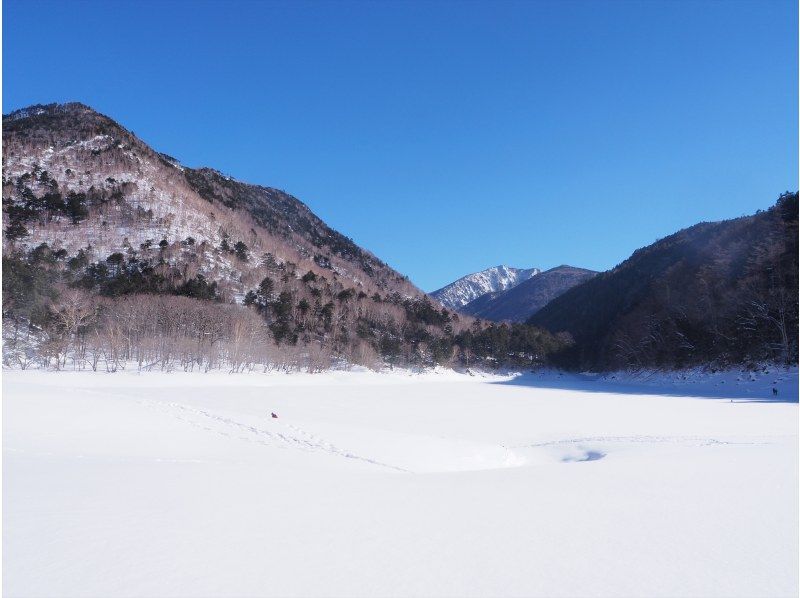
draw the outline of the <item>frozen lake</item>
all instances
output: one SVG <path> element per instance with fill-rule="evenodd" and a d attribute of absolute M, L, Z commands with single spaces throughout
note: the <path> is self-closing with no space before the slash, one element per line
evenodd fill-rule
<path fill-rule="evenodd" d="M 742 385 L 651 383 L 633 385 L 565 376 L 481 377 L 442 372 L 423 375 L 356 373 L 257 375 L 4 371 L 3 378 L 3 591 L 6 596 L 797 596 L 798 591 L 798 417 L 796 370 L 778 380 L 780 402 L 771 400 L 771 380 Z"/>

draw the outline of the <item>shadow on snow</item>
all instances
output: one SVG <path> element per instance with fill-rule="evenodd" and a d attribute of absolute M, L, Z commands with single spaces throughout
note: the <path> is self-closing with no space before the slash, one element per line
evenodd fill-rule
<path fill-rule="evenodd" d="M 632 394 L 733 400 L 738 403 L 798 403 L 797 373 L 779 374 L 787 377 L 775 385 L 759 381 L 732 381 L 728 379 L 716 381 L 686 382 L 665 380 L 652 383 L 643 383 L 635 380 L 621 381 L 605 378 L 598 374 L 580 374 L 564 373 L 558 374 L 550 372 L 543 375 L 538 373 L 525 373 L 508 380 L 492 382 L 494 384 L 614 394 Z M 778 396 L 772 396 L 773 385 L 778 389 Z"/>

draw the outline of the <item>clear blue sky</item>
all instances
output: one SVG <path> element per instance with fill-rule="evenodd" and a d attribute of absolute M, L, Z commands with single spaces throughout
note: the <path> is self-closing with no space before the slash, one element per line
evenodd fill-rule
<path fill-rule="evenodd" d="M 35 103 L 81 101 L 114 118 L 156 148 L 191 166 L 210 165 L 241 179 L 287 190 L 308 204 L 323 219 L 407 275 L 425 290 L 432 290 L 464 274 L 498 264 L 546 268 L 565 263 L 601 270 L 614 266 L 639 247 L 695 222 L 733 217 L 770 206 L 781 191 L 797 189 L 797 6 L 794 1 L 640 2 L 177 2 L 46 2 L 6 0 L 3 4 L 3 112 Z"/>

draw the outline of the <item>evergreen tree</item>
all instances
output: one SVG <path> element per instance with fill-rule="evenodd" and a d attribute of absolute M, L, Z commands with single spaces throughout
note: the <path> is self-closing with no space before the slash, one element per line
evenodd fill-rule
<path fill-rule="evenodd" d="M 78 193 L 72 192 L 67 196 L 66 207 L 67 213 L 71 219 L 73 224 L 77 224 L 84 220 L 88 215 L 88 210 L 86 206 L 86 197 L 84 193 Z"/>
<path fill-rule="evenodd" d="M 234 252 L 237 258 L 242 261 L 247 262 L 249 259 L 249 248 L 245 243 L 241 241 L 237 241 L 234 246 Z"/>

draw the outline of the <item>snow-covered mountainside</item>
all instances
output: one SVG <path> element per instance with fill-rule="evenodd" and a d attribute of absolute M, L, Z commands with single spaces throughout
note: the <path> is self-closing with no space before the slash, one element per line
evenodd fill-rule
<path fill-rule="evenodd" d="M 261 259 L 266 253 L 279 264 L 290 263 L 301 273 L 310 270 L 366 292 L 398 292 L 403 296 L 422 296 L 408 280 L 348 238 L 327 226 L 302 202 L 281 190 L 241 182 L 210 168 L 188 168 L 169 156 L 155 151 L 115 121 L 80 103 L 36 105 L 3 116 L 3 205 L 6 224 L 14 225 L 5 234 L 6 244 L 16 250 L 33 248 L 43 243 L 72 257 L 79 252 L 89 263 L 105 259 L 116 252 L 141 258 L 156 254 L 159 262 L 216 281 L 224 299 L 240 298 L 264 277 Z M 241 242 L 239 254 L 233 248 Z"/>
<path fill-rule="evenodd" d="M 250 369 L 283 363 L 292 368 L 324 369 L 338 363 L 435 365 L 462 361 L 476 367 L 476 358 L 490 364 L 511 359 L 530 364 L 558 350 L 560 341 L 548 333 L 502 332 L 517 337 L 513 356 L 486 326 L 474 328 L 472 318 L 443 309 L 398 272 L 317 217 L 303 202 L 278 189 L 242 182 L 211 168 L 192 168 L 154 150 L 115 121 L 79 103 L 34 106 L 3 117 L 3 357 L 5 365 L 62 367 L 71 360 L 77 369 L 104 367 L 114 372 L 131 360 L 142 366 Z M 536 272 L 498 268 L 481 283 L 486 291 L 506 287 Z M 485 336 L 477 355 L 472 347 L 476 335 Z"/>
<path fill-rule="evenodd" d="M 485 270 L 467 275 L 429 294 L 445 306 L 452 309 L 457 309 L 486 294 L 510 289 L 540 273 L 538 268 L 522 269 L 500 265 Z"/>
<path fill-rule="evenodd" d="M 198 339 L 194 356 L 181 358 L 186 368 L 203 361 L 206 367 L 234 367 L 246 353 L 250 363 L 272 364 L 290 359 L 298 367 L 320 362 L 323 368 L 338 360 L 368 364 L 379 354 L 393 360 L 411 344 L 397 333 L 412 319 L 420 322 L 424 332 L 416 329 L 413 350 L 425 361 L 436 355 L 439 337 L 456 333 L 448 314 L 442 314 L 422 291 L 378 258 L 326 224 L 298 199 L 278 189 L 240 182 L 211 168 L 191 168 L 152 148 L 115 121 L 80 103 L 37 105 L 3 116 L 3 363 L 27 367 L 31 360 L 59 366 L 75 357 L 79 368 L 86 366 L 86 338 L 98 345 L 89 352 L 113 371 L 131 358 L 133 342 L 150 354 L 138 363 L 157 363 L 151 348 L 173 346 L 161 355 L 171 364 L 189 339 Z M 125 356 L 117 350 L 118 323 L 127 322 Z M 80 314 L 66 327 L 53 314 Z M 120 313 L 136 310 L 135 317 L 122 317 Z"/>

